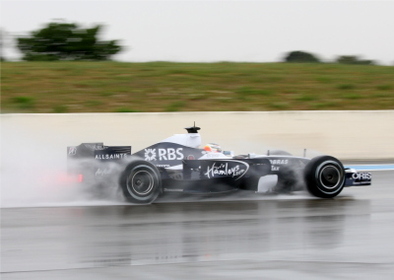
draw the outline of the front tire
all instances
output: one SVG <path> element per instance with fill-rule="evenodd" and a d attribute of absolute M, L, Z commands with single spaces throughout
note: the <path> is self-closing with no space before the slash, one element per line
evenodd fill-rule
<path fill-rule="evenodd" d="M 120 177 L 119 183 L 125 197 L 129 202 L 142 204 L 146 204 L 151 203 L 157 198 L 161 191 L 161 180 L 160 173 L 156 166 L 146 161 L 142 160 L 135 160 L 130 163 L 122 173 Z"/>
<path fill-rule="evenodd" d="M 324 198 L 331 198 L 337 196 L 342 190 L 345 184 L 345 173 L 344 168 L 341 162 L 337 159 L 333 157 L 329 156 L 320 156 L 315 158 L 314 158 L 306 165 L 305 170 L 305 181 L 307 189 L 311 194 L 317 197 Z"/>

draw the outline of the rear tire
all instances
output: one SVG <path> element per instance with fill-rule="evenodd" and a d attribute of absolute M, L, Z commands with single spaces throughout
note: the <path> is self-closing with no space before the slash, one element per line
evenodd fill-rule
<path fill-rule="evenodd" d="M 128 164 L 126 168 L 121 174 L 119 182 L 121 188 L 125 197 L 129 202 L 143 204 L 148 204 L 153 202 L 157 198 L 161 191 L 161 178 L 160 173 L 156 166 L 146 161 L 142 160 L 135 160 Z"/>
<path fill-rule="evenodd" d="M 315 158 L 314 158 L 306 165 L 305 170 L 305 181 L 307 189 L 311 194 L 317 197 L 324 198 L 331 198 L 337 196 L 342 190 L 345 184 L 345 173 L 344 168 L 341 162 L 337 159 L 333 157 L 329 156 L 320 156 Z"/>

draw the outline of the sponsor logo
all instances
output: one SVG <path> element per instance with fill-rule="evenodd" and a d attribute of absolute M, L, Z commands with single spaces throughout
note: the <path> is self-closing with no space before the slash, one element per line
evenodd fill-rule
<path fill-rule="evenodd" d="M 145 149 L 145 160 L 150 161 L 155 161 L 156 159 L 156 150 L 154 149 Z"/>
<path fill-rule="evenodd" d="M 215 162 L 211 165 L 207 167 L 207 171 L 203 174 L 210 179 L 210 178 L 221 177 L 233 177 L 231 178 L 240 177 L 236 179 L 238 179 L 243 175 L 245 174 L 248 168 L 248 165 L 244 164 L 245 163 L 240 164 L 225 162 Z"/>
<path fill-rule="evenodd" d="M 373 176 L 369 173 L 365 172 L 358 172 L 360 173 L 356 173 L 352 174 L 352 179 L 355 180 L 366 181 L 370 181 L 372 177 Z"/>
<path fill-rule="evenodd" d="M 104 160 L 121 159 L 122 159 L 128 156 L 128 154 L 126 153 L 120 153 L 116 154 L 99 154 L 95 156 L 95 159 Z"/>
<path fill-rule="evenodd" d="M 77 149 L 77 147 L 69 147 L 68 155 L 76 155 Z"/>
<path fill-rule="evenodd" d="M 274 165 L 287 165 L 288 163 L 288 159 L 270 159 L 271 164 Z"/>
<path fill-rule="evenodd" d="M 287 165 L 289 161 L 288 159 L 270 159 L 271 167 L 271 171 L 279 171 L 280 169 L 280 165 Z"/>
<path fill-rule="evenodd" d="M 178 149 L 170 148 L 154 148 L 152 149 L 145 149 L 145 155 L 144 153 L 145 160 L 150 161 L 154 161 L 173 160 L 182 160 L 184 157 L 183 153 L 183 148 L 176 148 Z"/>

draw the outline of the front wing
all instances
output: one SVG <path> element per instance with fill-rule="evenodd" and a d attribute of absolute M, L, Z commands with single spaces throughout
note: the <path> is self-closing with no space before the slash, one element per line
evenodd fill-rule
<path fill-rule="evenodd" d="M 345 185 L 346 187 L 353 186 L 360 186 L 371 185 L 372 175 L 370 172 L 358 171 L 352 168 L 346 168 L 345 170 L 345 174 L 346 178 Z"/>

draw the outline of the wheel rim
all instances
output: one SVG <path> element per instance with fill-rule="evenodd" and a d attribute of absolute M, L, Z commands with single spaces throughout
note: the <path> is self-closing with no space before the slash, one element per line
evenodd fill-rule
<path fill-rule="evenodd" d="M 142 196 L 146 195 L 150 193 L 154 187 L 155 183 L 155 179 L 154 177 L 149 171 L 145 170 L 138 170 L 128 178 L 128 182 L 127 186 L 130 193 L 134 192 L 135 193 L 141 196 Z"/>
<path fill-rule="evenodd" d="M 341 180 L 341 170 L 336 166 L 332 165 L 328 165 L 323 167 L 319 173 L 319 180 L 324 188 L 328 190 L 334 190 L 340 186 Z"/>

